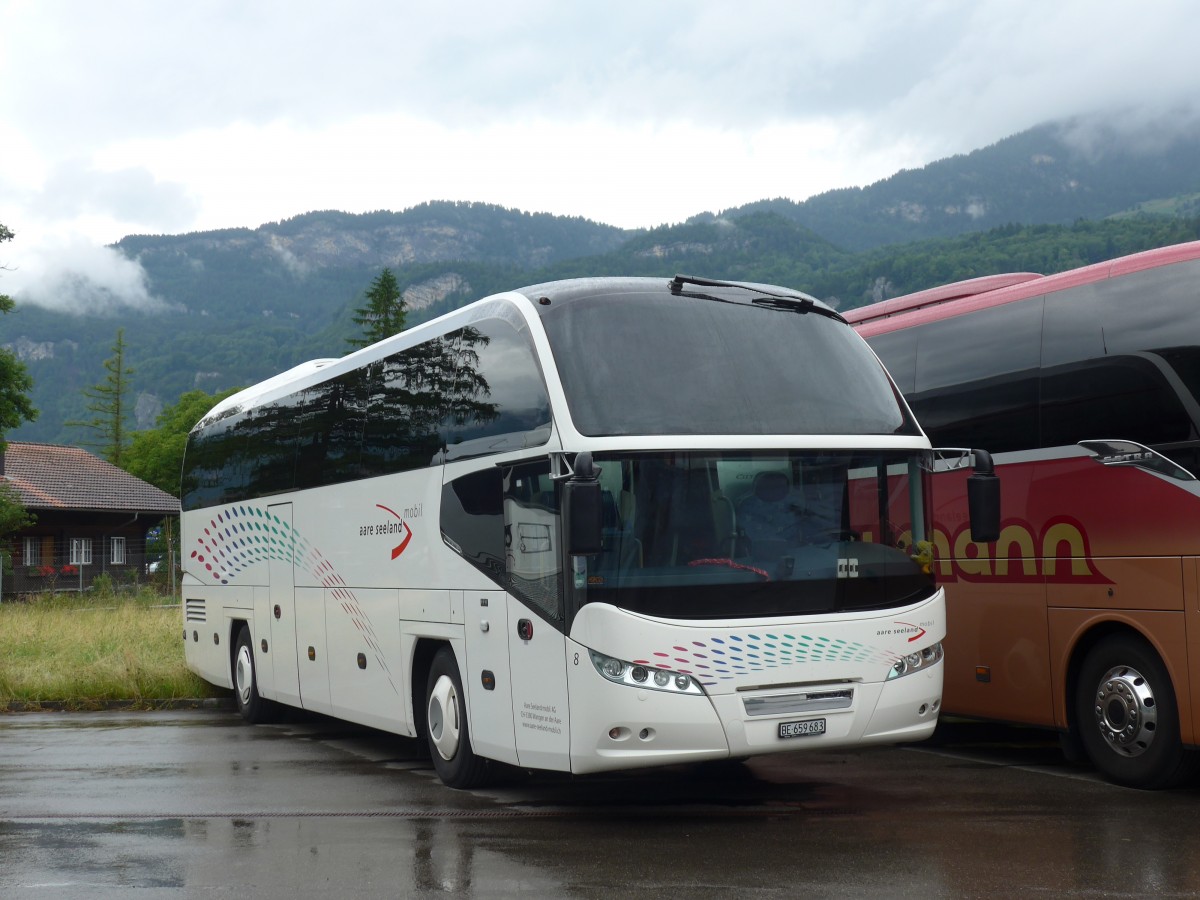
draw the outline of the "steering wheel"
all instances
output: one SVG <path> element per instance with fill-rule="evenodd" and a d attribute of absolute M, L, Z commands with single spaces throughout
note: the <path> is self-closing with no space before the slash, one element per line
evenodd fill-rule
<path fill-rule="evenodd" d="M 737 570 L 741 570 L 751 572 L 760 576 L 766 581 L 771 581 L 771 576 L 767 571 L 747 564 L 739 563 L 732 559 L 726 558 L 706 558 L 689 561 L 688 566 L 693 567 L 709 565 L 714 566 L 723 566 Z"/>

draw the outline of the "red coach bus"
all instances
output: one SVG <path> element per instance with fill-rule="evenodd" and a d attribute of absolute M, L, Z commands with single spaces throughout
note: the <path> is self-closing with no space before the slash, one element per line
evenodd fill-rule
<path fill-rule="evenodd" d="M 1151 251 L 1046 277 L 1025 273 L 979 278 L 875 304 L 844 313 L 881 357 L 935 446 L 988 447 L 1001 477 L 1001 532 L 996 542 L 974 543 L 967 529 L 963 472 L 935 474 L 934 567 L 948 594 L 944 712 L 1058 729 L 1069 757 L 1085 755 L 1110 781 L 1151 789 L 1191 778 L 1200 764 L 1200 475 L 1200 241 Z"/>

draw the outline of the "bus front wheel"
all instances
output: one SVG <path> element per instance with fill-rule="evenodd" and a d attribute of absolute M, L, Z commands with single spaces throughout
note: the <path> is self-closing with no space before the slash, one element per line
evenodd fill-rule
<path fill-rule="evenodd" d="M 484 783 L 488 774 L 488 760 L 475 755 L 471 746 L 461 679 L 453 652 L 449 647 L 442 647 L 434 657 L 427 680 L 426 701 L 426 725 L 427 739 L 435 770 L 440 778 L 446 785 L 457 788 L 477 787 Z"/>
<path fill-rule="evenodd" d="M 276 704 L 261 697 L 258 688 L 252 640 L 249 627 L 242 627 L 239 632 L 233 660 L 233 679 L 236 700 L 239 712 L 246 722 L 256 724 L 270 721 L 273 717 Z"/>
<path fill-rule="evenodd" d="M 1083 747 L 1095 767 L 1112 782 L 1131 787 L 1154 789 L 1175 785 L 1194 774 L 1198 760 L 1195 753 L 1184 748 L 1180 735 L 1178 708 L 1168 673 L 1157 653 L 1145 641 L 1130 635 L 1112 635 L 1102 640 L 1087 653 L 1080 670 L 1076 697 L 1075 720 Z"/>

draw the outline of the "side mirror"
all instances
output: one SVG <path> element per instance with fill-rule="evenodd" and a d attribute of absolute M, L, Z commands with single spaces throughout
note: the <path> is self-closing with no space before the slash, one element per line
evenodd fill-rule
<path fill-rule="evenodd" d="M 584 450 L 576 456 L 573 475 L 562 485 L 562 514 L 568 554 L 572 556 L 588 556 L 600 553 L 602 548 L 602 502 L 601 487 L 593 466 L 591 454 Z"/>
<path fill-rule="evenodd" d="M 995 475 L 993 462 L 989 452 L 981 450 L 973 450 L 975 461 L 974 473 L 967 478 L 968 507 L 972 541 L 983 543 L 998 540 L 1000 531 L 1000 479 Z"/>

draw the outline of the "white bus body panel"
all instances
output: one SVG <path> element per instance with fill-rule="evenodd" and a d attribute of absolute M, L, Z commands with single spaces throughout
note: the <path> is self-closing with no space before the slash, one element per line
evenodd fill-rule
<path fill-rule="evenodd" d="M 326 626 L 326 592 L 323 588 L 301 587 L 296 589 L 296 618 L 297 648 L 301 655 L 298 674 L 300 694 L 305 709 L 325 714 L 332 714 L 333 710 L 331 697 L 329 659 Z"/>
<path fill-rule="evenodd" d="M 704 622 L 650 619 L 603 604 L 589 604 L 578 613 L 572 631 L 572 649 L 580 655 L 568 668 L 572 697 L 572 771 L 579 773 L 707 759 L 918 740 L 933 734 L 941 698 L 943 667 L 940 662 L 891 681 L 887 676 L 897 660 L 945 638 L 945 595 L 940 589 L 931 599 L 916 606 L 829 618 L 735 620 L 717 627 Z M 598 673 L 588 657 L 589 647 L 612 657 L 693 674 L 704 686 L 706 697 L 613 684 Z M 770 699 L 786 704 L 791 696 L 853 691 L 846 708 L 750 715 L 745 700 Z M 779 738 L 779 722 L 825 718 L 825 734 L 786 739 Z"/>
<path fill-rule="evenodd" d="M 291 539 L 295 532 L 292 526 L 292 503 L 270 504 L 267 512 L 286 526 L 281 530 L 287 537 L 281 538 L 281 552 L 271 556 L 268 562 L 270 596 L 268 621 L 269 629 L 261 632 L 270 636 L 270 655 L 272 678 L 269 687 L 272 697 L 280 702 L 295 706 L 301 706 L 300 683 L 298 662 L 294 560 L 295 548 Z"/>
<path fill-rule="evenodd" d="M 513 695 L 509 683 L 509 645 L 508 598 L 504 591 L 462 591 L 465 620 L 465 660 L 458 660 L 468 699 L 472 746 L 477 754 L 514 765 L 518 763 L 514 725 Z M 491 689 L 483 684 L 484 673 L 491 674 Z"/>
<path fill-rule="evenodd" d="M 518 759 L 520 766 L 563 771 L 570 771 L 570 722 L 566 665 L 567 640 L 562 633 L 510 595 L 508 605 L 512 705 L 514 716 Z M 523 618 L 532 622 L 533 638 L 524 641 L 518 634 L 518 624 Z"/>

